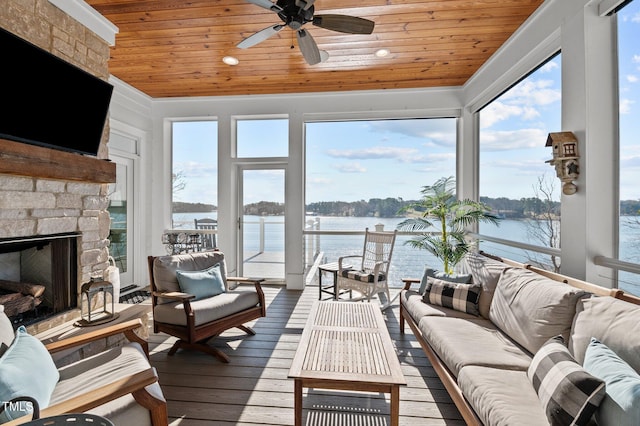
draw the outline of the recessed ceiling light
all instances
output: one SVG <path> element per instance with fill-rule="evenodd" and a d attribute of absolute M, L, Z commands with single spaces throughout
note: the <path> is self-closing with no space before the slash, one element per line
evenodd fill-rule
<path fill-rule="evenodd" d="M 239 60 L 237 58 L 230 56 L 224 56 L 222 60 L 225 64 L 229 65 L 234 66 L 239 64 Z"/>
<path fill-rule="evenodd" d="M 380 49 L 375 52 L 375 56 L 380 58 L 388 56 L 390 53 L 391 52 L 387 49 Z"/>

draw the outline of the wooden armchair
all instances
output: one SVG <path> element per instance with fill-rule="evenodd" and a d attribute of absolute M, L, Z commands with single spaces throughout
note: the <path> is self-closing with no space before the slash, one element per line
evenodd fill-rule
<path fill-rule="evenodd" d="M 148 361 L 148 343 L 136 335 L 134 331 L 143 324 L 137 319 L 45 345 L 49 353 L 54 353 L 119 334 L 123 333 L 131 343 L 104 351 L 93 356 L 62 367 L 58 368 L 59 379 L 54 388 L 48 406 L 40 408 L 40 418 L 44 418 L 69 413 L 81 413 L 87 412 L 108 418 L 116 425 L 141 425 L 166 426 L 168 422 L 167 405 L 158 382 L 157 374 Z M 13 330 L 11 324 L 0 306 L 0 347 L 3 358 L 11 350 Z M 31 421 L 31 414 L 10 421 L 4 425 L 19 425 Z M 39 375 L 39 366 L 30 365 L 26 368 L 32 368 Z"/>
<path fill-rule="evenodd" d="M 167 354 L 174 355 L 178 349 L 189 349 L 202 351 L 217 357 L 224 362 L 229 362 L 229 357 L 222 351 L 207 344 L 209 341 L 230 328 L 238 328 L 252 335 L 256 333 L 244 324 L 252 320 L 266 316 L 266 307 L 260 279 L 227 276 L 224 255 L 220 250 L 156 257 L 148 256 L 149 275 L 152 292 L 153 317 L 154 332 L 163 332 L 179 338 Z M 218 267 L 224 286 L 219 295 L 198 296 L 182 291 L 178 278 L 178 272 L 204 272 Z M 254 288 L 240 290 L 236 287 L 240 284 L 253 284 Z"/>

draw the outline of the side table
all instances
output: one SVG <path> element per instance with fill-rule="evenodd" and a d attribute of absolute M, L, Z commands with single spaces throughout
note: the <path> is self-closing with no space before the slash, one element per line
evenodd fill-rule
<path fill-rule="evenodd" d="M 337 277 L 339 269 L 338 262 L 332 262 L 324 264 L 318 266 L 319 280 L 318 284 L 319 288 L 319 300 L 328 300 L 329 298 L 322 299 L 324 293 L 330 295 L 332 300 L 338 300 L 339 296 L 337 286 Z M 330 273 L 333 278 L 332 284 L 323 284 L 322 280 L 324 272 Z M 343 269 L 350 269 L 352 265 L 343 265 Z M 351 296 L 351 291 L 349 291 L 349 295 Z"/>

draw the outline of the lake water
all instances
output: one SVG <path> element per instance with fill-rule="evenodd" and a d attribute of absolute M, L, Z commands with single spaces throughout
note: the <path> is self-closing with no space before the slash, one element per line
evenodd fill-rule
<path fill-rule="evenodd" d="M 407 277 L 420 277 L 426 264 L 439 268 L 441 264 L 427 251 L 414 249 L 404 243 L 411 237 L 401 235 L 397 238 L 390 270 L 390 280 L 396 288 L 401 285 L 400 279 Z M 284 237 L 284 220 L 282 216 L 261 217 L 257 216 L 245 216 L 244 237 L 244 246 L 246 251 L 258 251 L 260 247 L 260 221 L 264 220 L 264 251 L 283 252 L 285 244 Z M 308 248 L 313 243 L 323 255 L 323 262 L 337 261 L 338 257 L 351 254 L 360 254 L 362 250 L 363 235 L 323 235 L 306 237 L 305 244 Z M 362 231 L 366 228 L 375 229 L 376 225 L 381 224 L 385 230 L 393 230 L 402 219 L 397 218 L 344 217 L 315 216 L 306 218 L 310 221 L 317 220 L 321 231 Z M 640 264 L 640 217 L 621 217 L 620 258 Z M 526 221 L 503 219 L 498 227 L 484 224 L 481 225 L 481 233 L 490 236 L 538 245 L 539 242 L 530 239 L 528 232 L 529 226 Z M 481 242 L 480 248 L 488 252 L 522 262 L 527 262 L 536 259 L 550 265 L 549 256 L 537 255 L 522 250 L 488 242 Z M 194 219 L 207 217 L 216 218 L 216 211 L 208 214 L 198 213 L 178 213 L 174 215 L 174 228 L 193 228 Z M 620 288 L 635 294 L 640 294 L 640 275 L 620 272 Z"/>

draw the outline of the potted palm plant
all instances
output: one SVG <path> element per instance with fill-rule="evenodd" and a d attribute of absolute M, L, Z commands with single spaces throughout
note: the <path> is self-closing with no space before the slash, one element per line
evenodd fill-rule
<path fill-rule="evenodd" d="M 470 248 L 470 244 L 465 237 L 469 226 L 481 222 L 498 224 L 499 218 L 490 212 L 489 207 L 480 202 L 469 200 L 458 200 L 455 195 L 455 180 L 451 177 L 443 177 L 430 186 L 424 186 L 421 191 L 422 199 L 403 208 L 401 212 L 411 212 L 420 213 L 420 216 L 408 218 L 397 225 L 397 229 L 402 231 L 423 232 L 405 243 L 419 249 L 425 249 L 443 262 L 443 272 L 448 275 L 453 275 L 455 266 L 461 261 Z M 438 225 L 440 232 L 435 234 L 427 231 Z"/>

